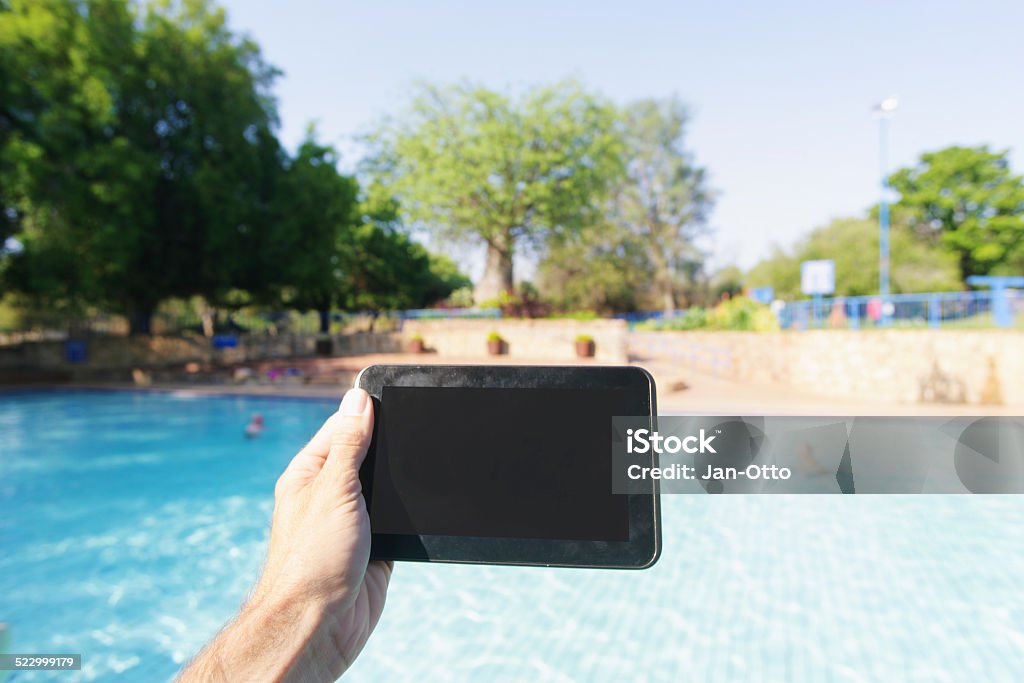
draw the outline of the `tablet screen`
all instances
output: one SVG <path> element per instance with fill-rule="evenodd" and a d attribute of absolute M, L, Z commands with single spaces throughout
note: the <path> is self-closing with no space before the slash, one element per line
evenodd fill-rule
<path fill-rule="evenodd" d="M 627 414 L 627 392 L 619 389 L 576 390 L 572 389 L 437 388 L 383 386 L 378 421 L 370 513 L 373 533 L 606 541 L 629 541 L 628 497 L 611 493 L 611 417 Z"/>

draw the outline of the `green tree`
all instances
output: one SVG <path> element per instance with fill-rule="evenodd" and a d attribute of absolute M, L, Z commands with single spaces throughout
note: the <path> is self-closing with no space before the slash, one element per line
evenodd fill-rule
<path fill-rule="evenodd" d="M 563 81 L 552 86 L 535 88 L 515 98 L 471 84 L 420 88 L 405 116 L 373 137 L 376 148 L 371 168 L 398 198 L 409 221 L 427 225 L 444 238 L 477 240 L 486 244 L 486 269 L 477 293 L 477 299 L 494 298 L 514 288 L 513 262 L 515 251 L 524 241 L 539 245 L 554 233 L 572 232 L 592 223 L 602 207 L 605 194 L 621 170 L 621 143 L 615 128 L 615 108 L 574 81 Z"/>
<path fill-rule="evenodd" d="M 448 257 L 432 254 L 409 237 L 400 219 L 399 204 L 375 185 L 362 192 L 356 180 L 337 171 L 338 154 L 332 147 L 317 143 L 312 127 L 294 158 L 288 162 L 274 210 L 274 239 L 262 266 L 265 278 L 271 278 L 279 293 L 276 301 L 288 307 L 319 311 L 321 332 L 328 332 L 330 310 L 336 306 L 346 310 L 375 312 L 432 305 L 471 282 Z"/>
<path fill-rule="evenodd" d="M 277 298 L 283 305 L 303 310 L 319 311 L 321 332 L 328 332 L 330 309 L 338 304 L 342 293 L 342 281 L 351 265 L 353 246 L 359 221 L 359 185 L 354 178 L 343 175 L 337 170 L 338 154 L 332 147 L 320 144 L 315 139 L 314 131 L 310 127 L 294 158 L 289 161 L 280 183 L 273 213 L 274 217 L 273 238 L 262 259 L 256 257 L 252 262 L 263 267 L 263 278 L 270 278 L 277 286 Z"/>
<path fill-rule="evenodd" d="M 551 241 L 544 257 L 538 265 L 539 288 L 544 297 L 563 310 L 588 310 L 606 313 L 617 313 L 637 310 L 644 306 L 653 276 L 653 268 L 644 245 L 620 225 L 606 222 Z"/>
<path fill-rule="evenodd" d="M 879 280 L 878 245 L 878 226 L 873 220 L 860 218 L 839 218 L 813 231 L 789 252 L 776 248 L 774 255 L 754 266 L 746 276 L 746 286 L 772 286 L 779 298 L 800 298 L 800 263 L 807 260 L 830 259 L 835 261 L 837 295 L 846 296 L 870 295 L 878 292 Z M 955 258 L 944 250 L 928 244 L 917 237 L 908 228 L 896 225 L 892 229 L 890 246 L 892 265 L 892 292 L 901 293 L 956 290 L 960 287 Z"/>
<path fill-rule="evenodd" d="M 919 235 L 956 253 L 961 278 L 1024 266 L 1024 178 L 1011 173 L 1006 152 L 993 152 L 987 147 L 954 147 L 923 155 L 916 166 L 899 170 L 890 177 L 890 184 L 901 196 L 897 208 L 903 211 Z"/>
<path fill-rule="evenodd" d="M 25 250 L 7 260 L 6 281 L 40 301 L 85 301 L 128 314 L 133 332 L 148 332 L 152 310 L 165 298 L 201 295 L 211 302 L 222 301 L 241 284 L 258 297 L 263 283 L 253 265 L 271 240 L 270 210 L 280 173 L 282 154 L 273 132 L 277 117 L 269 88 L 277 72 L 264 63 L 254 42 L 236 37 L 226 25 L 224 11 L 203 0 L 139 4 L 125 0 L 11 0 L 0 9 L 0 73 L 18 75 L 4 80 L 0 116 L 0 182 L 5 215 L 15 219 Z"/>
<path fill-rule="evenodd" d="M 711 276 L 709 284 L 713 300 L 717 302 L 725 298 L 730 298 L 735 297 L 743 292 L 745 281 L 745 276 L 741 268 L 735 265 L 728 265 L 719 269 Z"/>
<path fill-rule="evenodd" d="M 461 271 L 457 263 L 445 254 L 429 253 L 428 271 L 423 281 L 423 292 L 420 298 L 420 306 L 430 306 L 447 299 L 458 290 L 463 290 L 472 286 L 472 281 L 466 274 Z"/>
<path fill-rule="evenodd" d="M 688 115 L 685 107 L 676 97 L 664 100 L 641 100 L 627 108 L 623 123 L 626 146 L 626 175 L 616 190 L 611 217 L 642 242 L 653 267 L 653 284 L 663 309 L 674 310 L 683 289 L 694 286 L 704 258 L 694 241 L 706 228 L 706 221 L 713 205 L 712 193 L 709 189 L 705 170 L 694 163 L 692 155 L 685 147 L 685 131 Z"/>
<path fill-rule="evenodd" d="M 377 312 L 430 306 L 447 297 L 455 290 L 468 285 L 470 281 L 449 258 L 429 253 L 423 245 L 411 239 L 403 228 L 399 203 L 380 186 L 370 185 L 359 207 L 357 222 L 342 244 L 338 286 L 340 306 L 345 310 Z"/>
<path fill-rule="evenodd" d="M 745 284 L 750 287 L 770 286 L 774 289 L 776 297 L 786 299 L 794 299 L 802 296 L 800 289 L 800 272 L 801 254 L 805 240 L 802 240 L 789 251 L 776 244 L 772 246 L 772 251 L 770 256 L 758 262 L 745 276 Z M 843 287 L 843 283 L 837 279 L 837 286 Z"/>

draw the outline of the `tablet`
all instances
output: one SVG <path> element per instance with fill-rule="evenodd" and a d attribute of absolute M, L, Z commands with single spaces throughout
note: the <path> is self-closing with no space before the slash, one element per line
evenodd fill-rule
<path fill-rule="evenodd" d="M 612 489 L 613 416 L 643 417 L 653 426 L 655 411 L 655 383 L 645 370 L 635 367 L 414 365 L 375 365 L 362 370 L 355 382 L 373 397 L 375 412 L 374 438 L 360 473 L 372 529 L 371 559 L 574 567 L 643 568 L 653 565 L 660 553 L 660 512 L 656 480 L 647 491 L 613 494 Z"/>

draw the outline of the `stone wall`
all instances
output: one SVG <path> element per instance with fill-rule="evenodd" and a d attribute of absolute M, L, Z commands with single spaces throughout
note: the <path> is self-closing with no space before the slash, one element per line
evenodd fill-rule
<path fill-rule="evenodd" d="M 596 347 L 595 361 L 603 363 L 623 363 L 627 362 L 627 325 L 623 320 L 513 319 L 487 320 L 460 319 L 456 320 L 409 320 L 403 324 L 402 334 L 407 339 L 416 334 L 421 335 L 428 350 L 436 351 L 437 355 L 486 359 L 488 355 L 486 339 L 489 334 L 496 331 L 507 343 L 507 356 L 526 360 L 556 362 L 576 359 L 575 340 L 578 335 L 588 335 L 594 338 Z"/>
<path fill-rule="evenodd" d="M 229 365 L 275 359 L 312 356 L 315 352 L 316 335 L 279 335 L 275 336 L 240 336 L 237 348 L 215 349 L 210 340 L 202 337 L 180 336 L 127 337 L 101 336 L 86 338 L 86 361 L 78 363 L 69 363 L 66 358 L 65 341 L 28 342 L 0 348 L 0 373 L 8 374 L 61 371 L 94 376 L 97 371 L 180 366 L 190 362 Z M 332 336 L 335 355 L 398 352 L 403 346 L 398 333 L 357 333 Z"/>
<path fill-rule="evenodd" d="M 642 363 L 676 366 L 682 375 L 692 370 L 731 380 L 772 384 L 826 396 L 878 399 L 908 403 L 937 402 L 1024 406 L 1024 332 L 1004 330 L 832 330 L 768 333 L 720 332 L 627 332 L 625 322 L 616 320 L 431 320 L 407 321 L 401 332 L 334 335 L 334 355 L 401 352 L 413 335 L 421 335 L 431 354 L 424 361 L 488 361 L 486 338 L 494 330 L 506 340 L 509 358 L 533 362 L 568 362 L 575 358 L 575 338 L 582 333 L 595 338 L 597 363 L 623 363 L 632 358 Z M 314 356 L 316 335 L 281 335 L 274 337 L 240 337 L 238 349 L 214 349 L 209 340 L 199 337 L 94 337 L 87 340 L 87 361 L 73 364 L 66 361 L 64 342 L 34 342 L 0 348 L 0 379 L 77 377 L 93 379 L 104 376 L 120 379 L 132 369 L 170 368 L 192 362 L 230 365 L 285 358 Z"/>
<path fill-rule="evenodd" d="M 1024 332 L 1001 330 L 916 330 L 856 331 L 822 330 L 801 332 L 757 333 L 731 332 L 675 332 L 635 333 L 631 339 L 631 350 L 636 357 L 667 361 L 686 369 L 715 374 L 726 379 L 777 384 L 828 396 L 874 398 L 907 403 L 958 403 L 1024 405 Z"/>

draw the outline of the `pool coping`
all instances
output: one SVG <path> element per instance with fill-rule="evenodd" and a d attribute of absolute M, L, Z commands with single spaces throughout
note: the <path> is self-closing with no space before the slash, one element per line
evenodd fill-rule
<path fill-rule="evenodd" d="M 0 386 L 0 397 L 22 394 L 60 392 L 87 393 L 120 392 L 170 394 L 179 396 L 251 398 L 269 400 L 286 400 L 322 403 L 329 401 L 340 401 L 342 395 L 347 387 L 324 386 L 315 388 L 305 387 L 277 387 L 264 385 L 224 387 L 217 385 L 164 384 L 152 386 L 142 386 L 129 383 L 42 383 Z"/>

